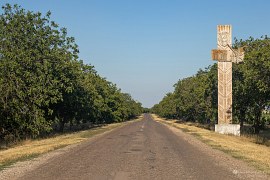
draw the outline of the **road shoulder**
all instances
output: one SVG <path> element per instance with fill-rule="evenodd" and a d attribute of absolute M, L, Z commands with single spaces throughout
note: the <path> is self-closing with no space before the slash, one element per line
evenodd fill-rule
<path fill-rule="evenodd" d="M 181 127 L 178 127 L 177 124 L 169 121 L 167 121 L 154 115 L 152 115 L 153 119 L 158 122 L 162 124 L 171 130 L 174 134 L 188 142 L 190 144 L 209 156 L 215 159 L 216 159 L 216 161 L 219 165 L 231 170 L 231 171 L 242 179 L 248 178 L 249 179 L 269 179 L 269 174 L 267 174 L 267 172 L 251 166 L 250 163 L 245 162 L 241 160 L 235 158 L 230 154 L 226 153 L 226 151 L 222 151 L 219 149 L 208 145 L 210 144 L 206 143 L 206 139 L 202 139 L 202 137 L 198 136 L 198 134 L 191 132 L 184 132 L 183 129 L 181 131 Z M 204 131 L 200 132 L 204 134 Z"/>
<path fill-rule="evenodd" d="M 72 137 L 79 139 L 78 141 L 74 141 L 74 143 L 62 145 L 55 149 L 49 149 L 38 154 L 34 157 L 24 158 L 26 159 L 21 160 L 21 158 L 14 159 L 14 163 L 8 165 L 1 169 L 0 174 L 1 180 L 4 179 L 18 179 L 28 172 L 29 172 L 42 165 L 46 163 L 52 159 L 56 157 L 69 152 L 81 145 L 85 143 L 90 143 L 96 141 L 104 136 L 109 133 L 125 126 L 131 123 L 136 122 L 142 120 L 142 116 L 138 117 L 140 118 L 130 121 L 127 121 L 122 123 L 107 125 L 106 127 L 102 127 L 100 128 L 104 128 L 99 131 L 95 129 L 96 133 L 91 132 L 91 130 L 87 130 L 87 133 L 81 132 L 83 137 L 85 138 Z M 24 146 L 29 146 L 30 145 L 23 145 L 23 146 L 17 147 L 15 148 L 24 148 Z M 20 149 L 19 150 L 15 152 L 19 154 L 20 154 Z M 68 136 L 67 138 L 73 138 Z M 36 146 L 35 144 L 32 146 Z M 0 154 L 1 155 L 3 156 L 3 154 Z"/>

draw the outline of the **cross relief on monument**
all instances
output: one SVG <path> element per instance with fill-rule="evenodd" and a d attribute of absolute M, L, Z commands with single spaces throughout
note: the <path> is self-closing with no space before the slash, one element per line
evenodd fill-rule
<path fill-rule="evenodd" d="M 244 57 L 244 52 L 243 48 L 235 49 L 232 48 L 232 29 L 231 25 L 217 25 L 217 49 L 212 50 L 212 59 L 218 61 L 218 124 L 232 124 L 232 63 L 238 63 L 243 61 Z"/>
<path fill-rule="evenodd" d="M 232 29 L 231 25 L 218 25 L 217 28 L 217 49 L 212 50 L 212 59 L 215 60 L 222 62 L 229 62 L 238 63 L 243 61 L 244 57 L 244 50 L 243 48 L 233 49 L 232 46 Z"/>

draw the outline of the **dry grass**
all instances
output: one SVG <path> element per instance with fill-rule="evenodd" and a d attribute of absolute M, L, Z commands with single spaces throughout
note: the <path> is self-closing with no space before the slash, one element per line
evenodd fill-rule
<path fill-rule="evenodd" d="M 209 130 L 185 124 L 181 124 L 177 123 L 177 120 L 165 120 L 156 116 L 157 115 L 152 115 L 154 119 L 158 121 L 175 127 L 180 129 L 189 134 L 192 134 L 200 140 L 214 148 L 221 150 L 231 155 L 236 158 L 245 160 L 252 165 L 265 172 L 270 175 L 270 147 L 264 146 L 266 145 L 261 145 L 254 143 L 252 138 L 244 137 L 238 137 L 229 135 L 225 135 L 219 134 Z"/>
<path fill-rule="evenodd" d="M 15 147 L 0 151 L 0 170 L 7 166 L 8 166 L 18 161 L 29 159 L 56 149 L 57 149 L 73 144 L 81 142 L 95 135 L 103 133 L 103 132 L 111 130 L 115 128 L 120 127 L 127 124 L 131 122 L 137 121 L 142 119 L 142 115 L 138 119 L 131 121 L 120 123 L 111 124 L 93 129 L 78 132 L 69 134 L 61 135 L 51 138 L 39 140 L 28 140 L 23 142 L 19 145 Z"/>

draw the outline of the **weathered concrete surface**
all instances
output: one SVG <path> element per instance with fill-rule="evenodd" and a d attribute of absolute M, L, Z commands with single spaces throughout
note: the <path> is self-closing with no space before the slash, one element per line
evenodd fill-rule
<path fill-rule="evenodd" d="M 217 132 L 221 134 L 231 134 L 236 136 L 240 136 L 240 125 L 238 124 L 216 124 L 215 127 L 215 132 Z"/>
<path fill-rule="evenodd" d="M 217 25 L 217 49 L 212 50 L 212 59 L 218 61 L 218 125 L 216 125 L 215 130 L 216 132 L 224 134 L 229 134 L 240 135 L 240 129 L 239 125 L 229 125 L 232 124 L 232 63 L 237 63 L 243 61 L 244 55 L 244 48 L 234 49 L 232 47 L 232 25 Z"/>
<path fill-rule="evenodd" d="M 223 61 L 218 61 L 218 124 L 222 124 L 224 123 L 231 124 L 232 122 L 232 63 L 229 59 L 230 54 L 231 50 L 230 48 L 232 45 L 232 29 L 230 25 L 221 25 L 217 27 L 217 49 L 219 50 L 223 50 L 227 52 L 227 55 L 226 60 L 229 62 Z"/>
<path fill-rule="evenodd" d="M 231 124 L 232 122 L 232 62 L 218 62 L 218 124 L 224 124 L 222 123 Z"/>

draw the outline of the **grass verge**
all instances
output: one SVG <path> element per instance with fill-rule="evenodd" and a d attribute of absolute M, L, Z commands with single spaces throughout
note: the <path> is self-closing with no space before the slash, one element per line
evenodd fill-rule
<path fill-rule="evenodd" d="M 141 115 L 138 119 L 130 121 L 119 123 L 117 123 L 106 125 L 92 129 L 68 134 L 61 135 L 50 138 L 38 140 L 29 140 L 21 142 L 20 145 L 15 146 L 15 147 L 3 150 L 0 150 L 0 171 L 9 166 L 19 161 L 23 161 L 31 159 L 36 157 L 40 155 L 57 149 L 65 147 L 69 145 L 78 143 L 88 139 L 94 136 L 119 127 L 121 127 L 132 122 L 141 120 L 142 116 Z"/>
<path fill-rule="evenodd" d="M 177 120 L 166 120 L 155 115 L 152 115 L 155 120 L 162 123 L 175 127 L 182 130 L 184 132 L 192 135 L 201 141 L 211 146 L 212 148 L 220 150 L 230 155 L 235 158 L 243 160 L 267 174 L 270 175 L 270 147 L 263 145 L 257 144 L 251 139 L 247 137 L 238 137 L 236 136 L 219 134 L 209 130 L 189 125 L 177 123 Z"/>

